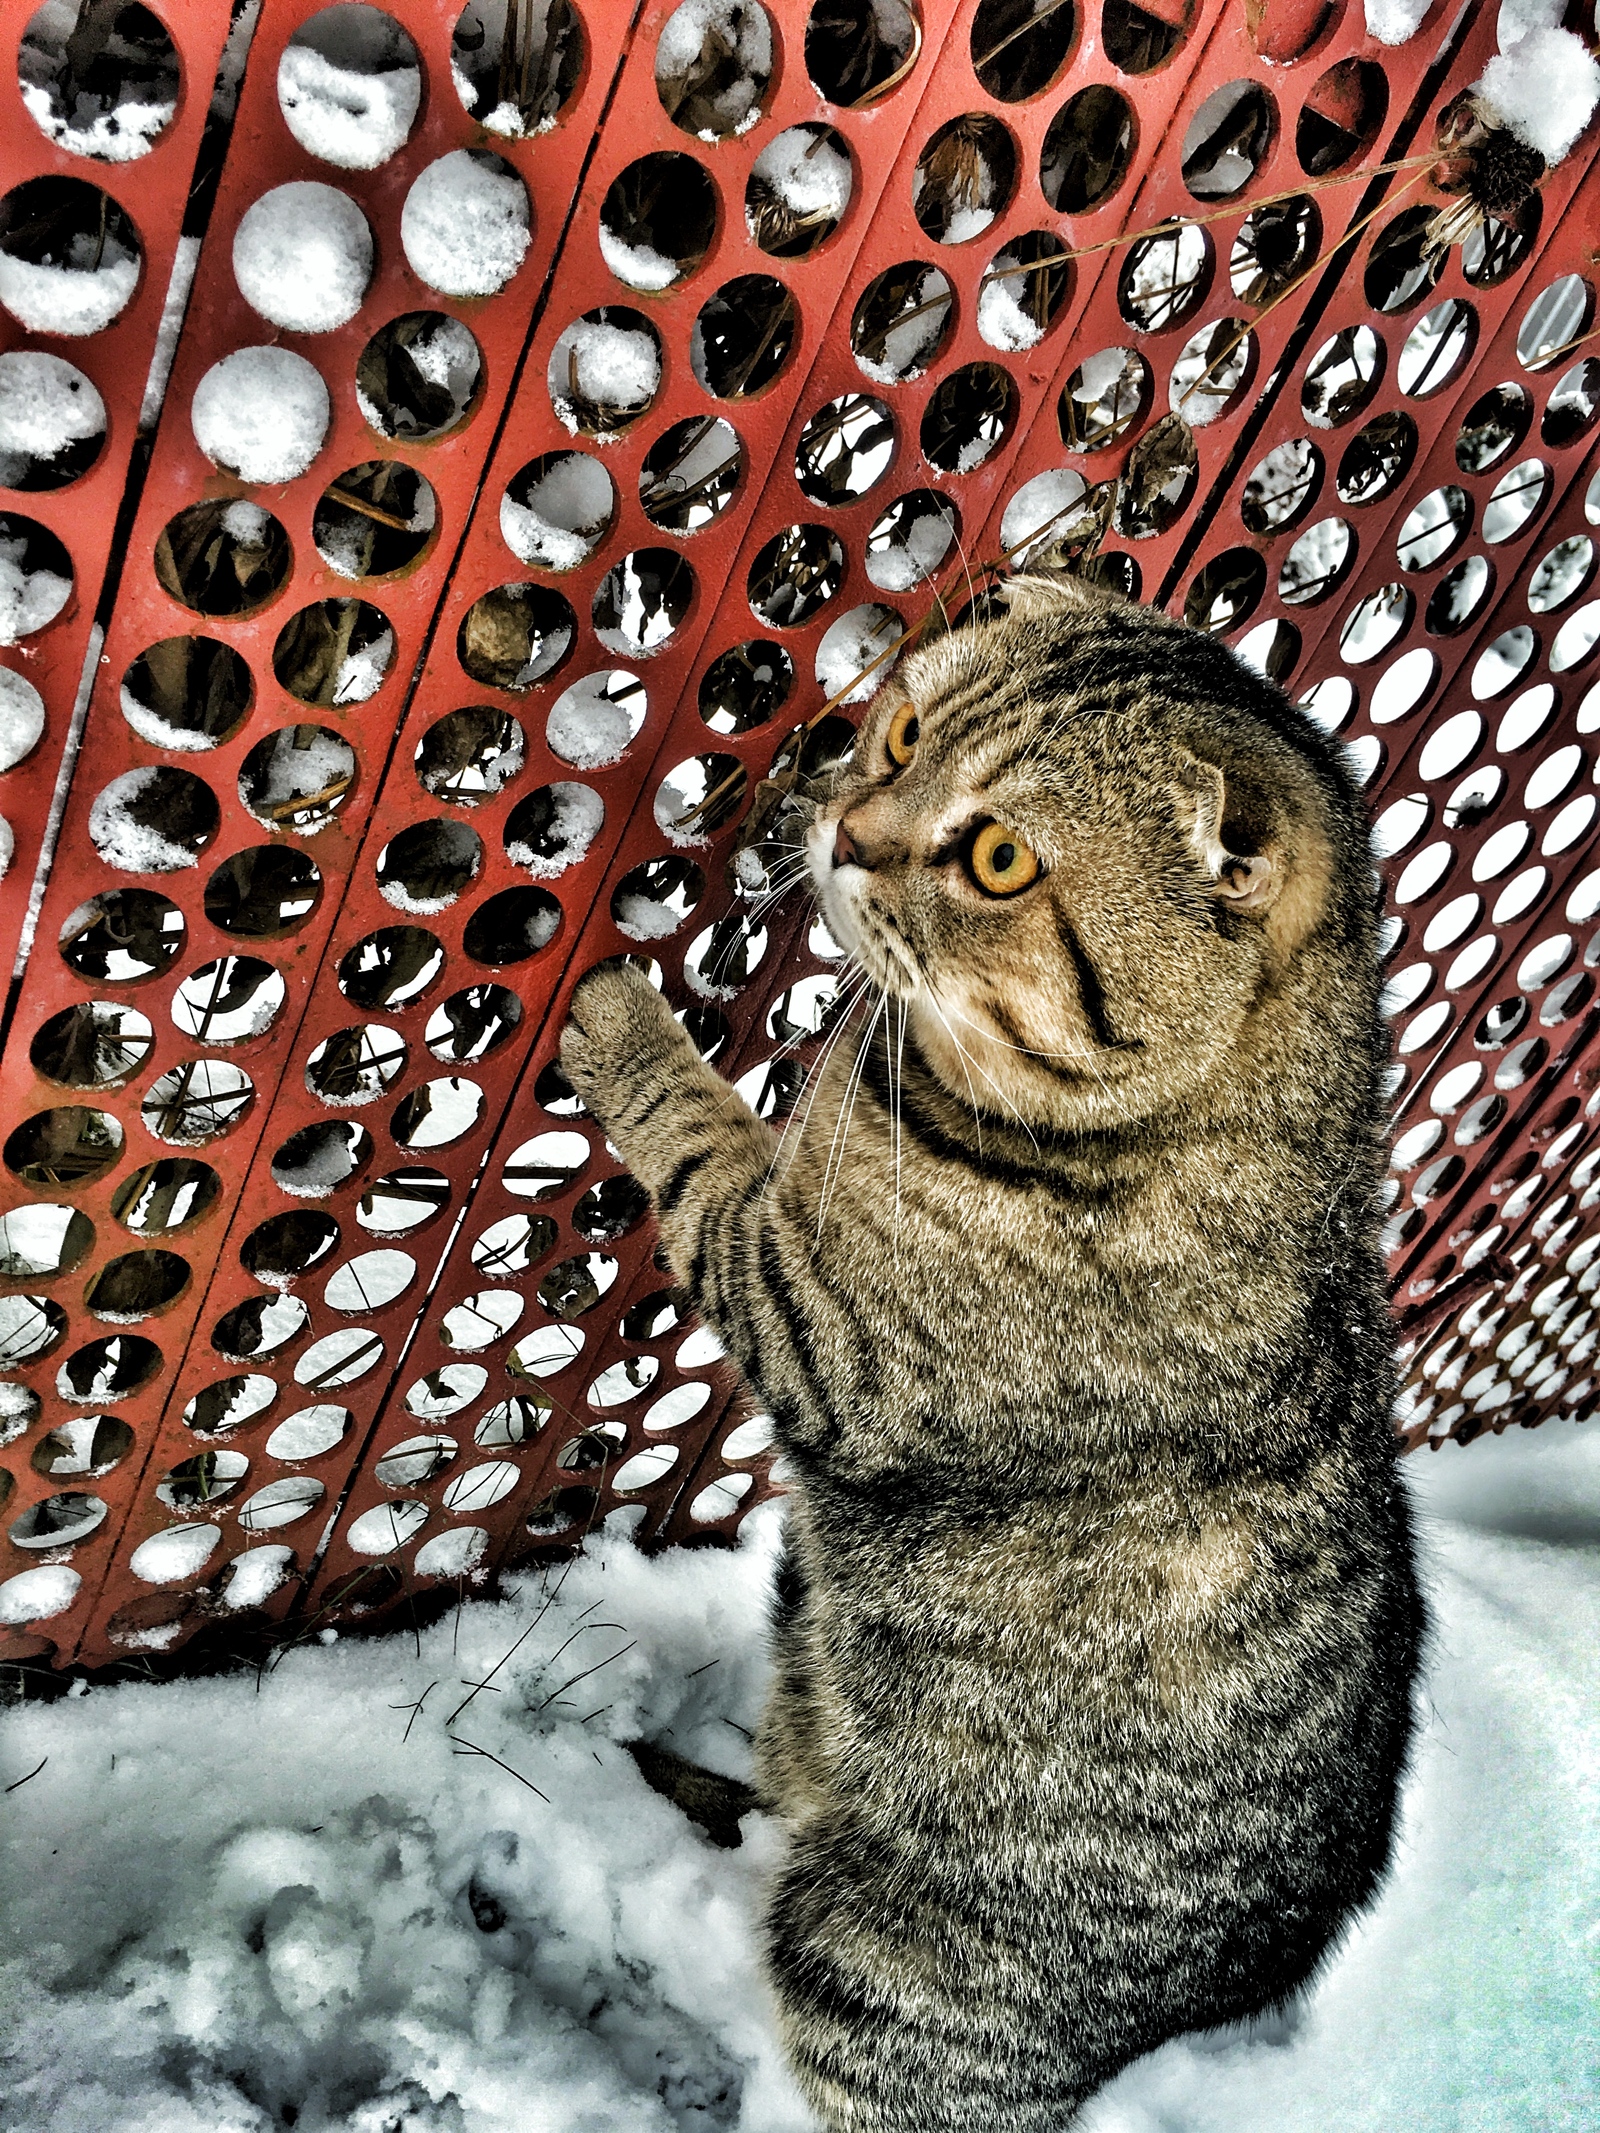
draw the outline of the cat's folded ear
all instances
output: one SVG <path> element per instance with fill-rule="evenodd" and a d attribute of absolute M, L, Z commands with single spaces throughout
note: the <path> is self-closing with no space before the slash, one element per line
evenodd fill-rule
<path fill-rule="evenodd" d="M 1285 886 L 1290 861 L 1283 837 L 1276 835 L 1263 800 L 1237 780 L 1233 791 L 1219 766 L 1184 752 L 1176 760 L 1174 795 L 1181 821 L 1188 824 L 1190 845 L 1212 883 L 1219 903 L 1238 912 L 1265 913 L 1277 902 Z"/>
<path fill-rule="evenodd" d="M 1068 612 L 1102 610 L 1110 596 L 1091 583 L 1069 573 L 1029 570 L 1001 580 L 996 589 L 1010 616 L 1023 620 L 1046 619 Z"/>

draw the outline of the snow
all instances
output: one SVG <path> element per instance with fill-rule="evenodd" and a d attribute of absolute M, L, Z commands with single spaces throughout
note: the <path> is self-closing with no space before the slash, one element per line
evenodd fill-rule
<path fill-rule="evenodd" d="M 582 414 L 570 396 L 574 390 L 585 403 L 625 413 L 644 409 L 654 397 L 661 379 L 660 345 L 650 330 L 617 325 L 594 317 L 582 317 L 566 328 L 553 347 L 547 373 L 553 409 L 561 422 L 576 435 L 583 426 Z"/>
<path fill-rule="evenodd" d="M 659 91 L 674 89 L 697 74 L 702 51 L 709 43 L 712 65 L 706 70 L 705 81 L 719 84 L 712 95 L 697 86 L 695 100 L 715 118 L 715 124 L 697 128 L 697 137 L 708 142 L 745 134 L 762 116 L 761 98 L 773 68 L 772 26 L 764 8 L 750 0 L 683 0 L 661 31 L 656 50 L 655 76 Z"/>
<path fill-rule="evenodd" d="M 507 545 L 522 563 L 553 570 L 573 569 L 593 552 L 609 526 L 616 504 L 616 491 L 610 477 L 597 461 L 583 454 L 562 452 L 543 458 L 509 484 L 500 504 L 500 527 Z"/>
<path fill-rule="evenodd" d="M 0 645 L 13 645 L 48 624 L 66 604 L 72 592 L 72 580 L 44 567 L 27 568 L 28 535 L 10 530 L 19 522 L 0 517 Z"/>
<path fill-rule="evenodd" d="M 0 880 L 8 872 L 15 853 L 15 833 L 9 821 L 0 816 Z"/>
<path fill-rule="evenodd" d="M 1557 27 L 1566 11 L 1566 0 L 1501 0 L 1496 23 L 1496 41 L 1501 52 L 1505 52 L 1532 29 Z"/>
<path fill-rule="evenodd" d="M 554 879 L 585 857 L 604 822 L 604 803 L 590 787 L 574 782 L 557 782 L 546 788 L 550 806 L 549 818 L 539 833 L 537 844 L 507 832 L 505 843 L 507 859 L 539 879 Z"/>
<path fill-rule="evenodd" d="M 36 262 L 19 257 L 0 242 L 0 303 L 30 332 L 77 337 L 95 334 L 111 323 L 123 311 L 136 289 L 140 271 L 139 256 L 110 231 L 102 241 L 85 233 L 74 234 L 63 258 Z"/>
<path fill-rule="evenodd" d="M 718 1850 L 640 1778 L 622 1743 L 642 1738 L 741 1777 L 765 1676 L 763 1623 L 778 1509 L 758 1508 L 736 1549 L 642 1557 L 613 1529 L 572 1566 L 522 1577 L 499 1604 L 470 1601 L 418 1638 L 307 1642 L 266 1671 L 100 1687 L 0 1715 L 0 1780 L 10 1784 L 0 1867 L 9 1933 L 1 1976 L 11 2133 L 421 2133 L 666 2133 L 703 2125 L 737 2133 L 808 2133 L 812 2123 L 787 2080 L 756 1966 L 756 1910 L 781 1842 L 766 1816 L 746 1816 L 740 1850 Z M 1553 2133 L 1593 2122 L 1592 1924 L 1600 1896 L 1595 1766 L 1600 1752 L 1600 1441 L 1578 1426 L 1416 1455 L 1404 1470 L 1421 1515 L 1438 1624 L 1395 1877 L 1314 1991 L 1280 2023 L 1179 2041 L 1131 2067 L 1084 2111 L 1086 2133 Z M 0 1620 L 44 1620 L 74 1598 L 75 1570 L 44 1563 L 0 1584 Z M 222 1603 L 255 1604 L 285 1575 L 288 1550 L 254 1546 L 237 1557 Z M 448 1522 L 430 1542 L 441 1577 L 471 1572 L 480 1528 Z M 211 1555 L 212 1526 L 192 1523 L 157 1539 Z M 381 1545 L 397 1522 L 385 1505 L 366 1514 Z"/>
<path fill-rule="evenodd" d="M 950 320 L 950 282 L 936 267 L 926 267 L 908 292 L 901 320 L 884 335 L 881 354 L 868 358 L 859 347 L 854 347 L 856 364 L 866 376 L 878 383 L 892 384 L 909 381 L 922 374 L 938 349 Z M 980 330 L 988 337 L 985 326 L 984 295 L 979 296 Z"/>
<path fill-rule="evenodd" d="M 1001 519 L 1000 534 L 1002 549 L 1020 567 L 1039 547 L 1048 546 L 1056 536 L 1060 520 L 1076 507 L 1088 489 L 1082 475 L 1071 469 L 1055 469 L 1037 475 L 1019 488 L 1008 502 Z"/>
<path fill-rule="evenodd" d="M 933 575 L 945 558 L 956 538 L 954 504 L 942 508 L 914 506 L 895 515 L 886 513 L 869 533 L 865 561 L 866 576 L 875 587 L 891 591 L 906 591 Z"/>
<path fill-rule="evenodd" d="M 110 866 L 134 873 L 168 873 L 195 867 L 199 863 L 196 851 L 186 844 L 165 836 L 159 827 L 139 819 L 136 808 L 143 795 L 163 778 L 162 766 L 146 765 L 129 771 L 112 780 L 97 796 L 90 809 L 89 836 L 101 858 Z"/>
<path fill-rule="evenodd" d="M 198 263 L 201 239 L 197 236 L 185 235 L 178 239 L 139 413 L 138 428 L 142 434 L 153 429 L 163 406 Z"/>
<path fill-rule="evenodd" d="M 883 657 L 904 633 L 904 619 L 892 608 L 872 602 L 851 609 L 831 624 L 818 643 L 814 668 L 815 678 L 826 699 L 837 697 L 845 704 L 866 701 L 885 683 L 896 662 L 895 656 Z"/>
<path fill-rule="evenodd" d="M 1577 35 L 1559 28 L 1538 27 L 1528 30 L 1513 46 L 1491 59 L 1475 86 L 1480 102 L 1492 108 L 1514 135 L 1543 156 L 1548 166 L 1560 163 L 1586 128 L 1600 99 L 1600 64 Z"/>
<path fill-rule="evenodd" d="M 1368 34 L 1379 43 L 1393 47 L 1405 44 L 1415 34 L 1433 0 L 1365 0 L 1365 21 Z"/>
<path fill-rule="evenodd" d="M 136 31 L 131 43 L 113 29 L 95 60 L 80 77 L 73 50 L 81 9 L 70 0 L 47 0 L 29 18 L 17 53 L 19 93 L 28 112 L 45 136 L 66 152 L 108 162 L 128 162 L 147 154 L 176 112 L 177 60 L 167 42 L 163 65 Z M 65 108 L 65 87 L 75 94 L 71 110 Z"/>
<path fill-rule="evenodd" d="M 991 346 L 1006 352 L 1020 352 L 1038 345 L 1046 329 L 1023 305 L 1028 269 L 1010 249 L 999 253 L 990 270 L 997 278 L 982 281 L 978 300 L 977 321 L 980 336 Z M 1000 275 L 996 271 L 1016 267 L 1015 275 Z"/>
<path fill-rule="evenodd" d="M 430 287 L 455 297 L 490 296 L 506 285 L 521 266 L 530 242 L 530 207 L 523 181 L 499 158 L 487 152 L 460 149 L 440 157 L 420 173 L 407 194 L 401 218 L 401 241 L 411 267 Z"/>
<path fill-rule="evenodd" d="M 277 98 L 287 126 L 298 142 L 317 158 L 346 169 L 371 170 L 389 159 L 408 139 L 421 100 L 421 75 L 411 41 L 393 20 L 372 7 L 345 6 L 325 10 L 302 27 L 280 57 Z"/>
<path fill-rule="evenodd" d="M 669 287 L 680 278 L 684 270 L 678 262 L 663 255 L 646 245 L 628 243 L 602 217 L 598 234 L 599 247 L 606 264 L 614 275 L 628 286 L 640 291 L 659 292 Z"/>
<path fill-rule="evenodd" d="M 102 437 L 107 426 L 104 402 L 91 381 L 73 365 L 56 356 L 36 351 L 16 351 L 0 355 L 0 487 L 24 487 L 35 464 L 46 466 L 73 445 Z"/>
<path fill-rule="evenodd" d="M 843 216 L 852 192 L 852 175 L 849 155 L 824 128 L 800 125 L 777 135 L 761 152 L 752 166 L 752 179 L 760 179 L 797 218 L 823 216 L 835 223 Z M 757 224 L 747 209 L 747 217 L 753 234 Z"/>
<path fill-rule="evenodd" d="M 43 735 L 46 719 L 44 702 L 39 692 L 27 679 L 10 668 L 0 667 L 0 773 L 9 770 L 25 759 Z"/>
<path fill-rule="evenodd" d="M 571 685 L 555 702 L 547 719 L 546 740 L 553 753 L 564 762 L 581 769 L 594 769 L 619 760 L 642 726 L 646 708 L 646 693 L 637 676 L 623 669 L 594 672 Z"/>
<path fill-rule="evenodd" d="M 332 412 L 328 391 L 320 372 L 306 358 L 279 346 L 240 348 L 211 367 L 196 387 L 190 416 L 197 444 L 213 463 L 249 482 L 288 482 L 304 472 L 322 449 Z"/>
<path fill-rule="evenodd" d="M 274 188 L 255 201 L 240 220 L 233 243 L 233 269 L 240 290 L 251 307 L 271 323 L 290 331 L 312 333 L 336 330 L 353 318 L 364 300 L 374 265 L 372 230 L 354 200 L 336 188 L 313 181 L 297 181 Z"/>

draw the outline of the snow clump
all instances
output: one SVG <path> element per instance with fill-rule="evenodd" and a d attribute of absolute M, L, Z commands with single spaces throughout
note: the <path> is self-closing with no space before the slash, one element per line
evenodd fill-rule
<path fill-rule="evenodd" d="M 559 571 L 577 567 L 594 551 L 610 522 L 617 501 L 613 483 L 599 463 L 583 454 L 562 452 L 535 463 L 534 469 L 510 482 L 500 504 L 500 529 L 510 551 L 524 564 Z"/>
<path fill-rule="evenodd" d="M 522 835 L 508 834 L 504 843 L 508 859 L 539 879 L 554 879 L 585 857 L 604 822 L 604 806 L 600 796 L 584 784 L 562 781 L 545 788 L 549 813 L 538 831 L 536 844 L 525 831 Z"/>
<path fill-rule="evenodd" d="M 745 134 L 762 116 L 761 98 L 773 70 L 772 26 L 764 8 L 747 0 L 684 0 L 664 26 L 657 44 L 655 78 L 664 107 L 682 124 L 684 103 L 692 96 L 695 114 L 713 121 L 695 128 L 696 137 L 709 142 Z"/>
<path fill-rule="evenodd" d="M 233 246 L 233 268 L 240 291 L 254 310 L 274 324 L 293 332 L 315 333 L 336 330 L 354 317 L 365 297 L 373 270 L 374 250 L 371 229 L 356 202 L 338 189 L 313 181 L 297 181 L 273 189 L 252 204 L 239 223 Z"/>
<path fill-rule="evenodd" d="M 815 126 L 797 126 L 777 135 L 760 153 L 752 166 L 751 181 L 759 181 L 800 222 L 826 219 L 835 225 L 843 215 L 851 197 L 853 181 L 849 155 L 826 129 Z M 747 208 L 747 221 L 753 236 L 759 234 L 758 217 Z"/>
<path fill-rule="evenodd" d="M 201 449 L 214 464 L 252 483 L 287 482 L 304 472 L 322 449 L 331 416 L 330 398 L 324 379 L 312 363 L 294 352 L 273 345 L 239 349 L 210 368 L 197 386 L 191 409 L 192 430 Z"/>
<path fill-rule="evenodd" d="M 556 701 L 547 719 L 546 739 L 554 755 L 576 768 L 595 769 L 619 760 L 644 723 L 647 695 L 637 676 L 619 669 L 593 673 L 572 684 Z"/>
<path fill-rule="evenodd" d="M 1578 36 L 1559 28 L 1533 28 L 1488 63 L 1475 87 L 1480 104 L 1488 105 L 1518 139 L 1541 155 L 1549 167 L 1561 162 L 1584 132 L 1600 99 L 1600 64 Z"/>
<path fill-rule="evenodd" d="M 0 645 L 12 645 L 46 626 L 64 608 L 72 592 L 72 579 L 46 567 L 28 568 L 29 537 L 24 529 L 28 523 L 0 518 Z"/>
<path fill-rule="evenodd" d="M 814 676 L 825 697 L 848 704 L 866 701 L 884 684 L 897 661 L 891 649 L 904 631 L 904 620 L 893 608 L 869 602 L 848 611 L 830 626 L 819 642 L 815 657 Z"/>
<path fill-rule="evenodd" d="M 575 435 L 586 426 L 580 402 L 615 415 L 640 412 L 651 403 L 660 385 L 661 361 L 659 345 L 649 329 L 615 325 L 593 317 L 583 317 L 565 329 L 553 347 L 548 370 L 548 385 L 556 417 Z M 603 431 L 596 441 L 607 441 Z"/>
<path fill-rule="evenodd" d="M 169 873 L 198 866 L 198 851 L 164 833 L 159 824 L 143 819 L 138 803 L 164 778 L 162 766 L 145 765 L 120 775 L 101 791 L 90 808 L 89 835 L 99 855 L 110 866 L 132 873 Z"/>
<path fill-rule="evenodd" d="M 1046 329 L 1023 304 L 1029 270 L 1009 249 L 998 255 L 981 287 L 978 300 L 977 319 L 979 334 L 991 347 L 1010 352 L 1019 352 L 1032 348 L 1042 340 Z M 1002 271 L 1015 268 L 1015 274 Z"/>
<path fill-rule="evenodd" d="M 43 134 L 66 152 L 112 163 L 130 162 L 147 154 L 175 115 L 178 66 L 170 39 L 144 8 L 86 9 L 71 0 L 46 0 L 28 19 L 17 53 L 18 87 L 23 103 Z M 84 38 L 92 53 L 82 71 L 74 49 Z"/>
<path fill-rule="evenodd" d="M 1041 548 L 1047 547 L 1056 536 L 1062 518 L 1077 505 L 1088 489 L 1083 476 L 1074 469 L 1047 470 L 1021 486 L 1006 505 L 999 528 L 1002 548 L 1018 568 Z"/>
<path fill-rule="evenodd" d="M 103 437 L 107 424 L 105 405 L 93 383 L 70 362 L 39 351 L 14 351 L 0 356 L 0 486 L 18 488 L 31 486 L 30 477 L 36 468 L 45 470 L 72 447 Z"/>
<path fill-rule="evenodd" d="M 506 285 L 523 263 L 531 238 L 530 207 L 524 183 L 503 160 L 489 152 L 461 149 L 446 154 L 424 169 L 408 191 L 401 217 L 401 241 L 410 265 L 423 281 L 444 294 L 459 297 L 490 296 Z"/>
<path fill-rule="evenodd" d="M 1390 47 L 1396 47 L 1406 44 L 1416 32 L 1433 0 L 1365 0 L 1365 22 L 1368 33 L 1375 41 Z"/>
<path fill-rule="evenodd" d="M 26 259 L 0 241 L 0 303 L 30 332 L 78 338 L 98 333 L 118 317 L 134 294 L 141 268 L 137 244 L 124 241 L 113 228 L 103 232 L 75 231 L 63 248 L 64 258 Z"/>
<path fill-rule="evenodd" d="M 278 74 L 278 99 L 287 126 L 299 143 L 317 158 L 346 169 L 372 170 L 390 158 L 408 139 L 421 99 L 421 75 L 412 41 L 392 18 L 373 7 L 346 5 L 326 9 L 303 25 L 281 55 Z"/>
<path fill-rule="evenodd" d="M 0 667 L 0 773 L 12 769 L 29 755 L 43 735 L 46 721 L 45 707 L 40 692 L 24 677 L 10 668 Z"/>

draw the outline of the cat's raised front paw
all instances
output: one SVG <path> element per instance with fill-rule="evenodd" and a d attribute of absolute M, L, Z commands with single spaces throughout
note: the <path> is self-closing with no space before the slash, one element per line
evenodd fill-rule
<path fill-rule="evenodd" d="M 587 973 L 574 991 L 560 1043 L 561 1067 L 576 1090 L 602 1119 L 627 1089 L 684 1039 L 667 1005 L 643 972 L 624 962 L 608 962 Z"/>

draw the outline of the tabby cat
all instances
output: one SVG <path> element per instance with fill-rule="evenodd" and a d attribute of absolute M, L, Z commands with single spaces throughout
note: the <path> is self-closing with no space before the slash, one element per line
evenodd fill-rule
<path fill-rule="evenodd" d="M 917 651 L 877 698 L 805 841 L 823 915 L 873 988 L 780 1142 L 697 1054 L 643 974 L 607 965 L 579 986 L 561 1052 L 566 1070 L 654 1200 L 671 1264 L 773 1418 L 795 1478 L 775 1607 L 775 1680 L 759 1746 L 758 1784 L 789 1837 L 767 1914 L 767 1960 L 792 2064 L 821 2122 L 835 2133 L 1057 2133 L 1098 2085 L 1169 2037 L 1277 2008 L 1308 1979 L 1385 1873 L 1423 1621 L 1390 1415 L 1392 1380 L 1375 1202 L 1382 1166 L 1377 917 L 1363 808 L 1330 742 L 1213 638 L 1062 579 L 1011 580 L 1005 614 Z"/>

